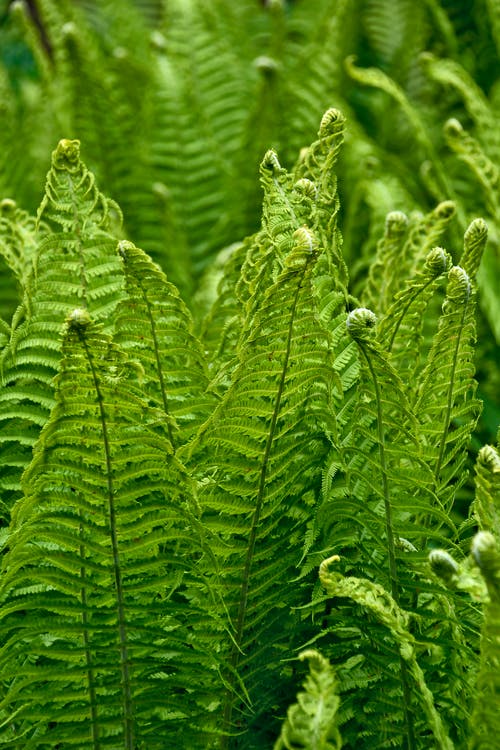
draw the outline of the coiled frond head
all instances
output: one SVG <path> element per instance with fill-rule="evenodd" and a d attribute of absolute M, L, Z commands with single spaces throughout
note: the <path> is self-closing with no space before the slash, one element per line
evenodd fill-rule
<path fill-rule="evenodd" d="M 70 171 L 80 168 L 80 140 L 61 139 L 52 155 L 52 165 L 54 169 L 63 169 Z"/>
<path fill-rule="evenodd" d="M 497 541 L 492 533 L 485 531 L 480 531 L 474 537 L 471 548 L 472 557 L 479 568 L 486 581 L 490 596 L 496 600 L 500 600 L 500 551 L 498 547 Z"/>
<path fill-rule="evenodd" d="M 471 222 L 464 235 L 464 247 L 462 256 L 459 263 L 473 280 L 476 276 L 486 244 L 488 235 L 488 226 L 482 218 L 476 218 Z"/>
<path fill-rule="evenodd" d="M 342 112 L 335 108 L 329 108 L 324 114 L 321 120 L 320 127 L 318 133 L 320 140 L 337 134 L 342 131 L 345 125 L 346 119 Z"/>
<path fill-rule="evenodd" d="M 17 207 L 17 205 L 15 201 L 11 199 L 5 198 L 0 203 L 0 216 L 10 216 L 14 214 Z"/>
<path fill-rule="evenodd" d="M 353 339 L 360 341 L 371 339 L 374 335 L 374 331 L 377 321 L 376 314 L 367 308 L 360 307 L 350 312 L 346 321 L 347 330 Z"/>
<path fill-rule="evenodd" d="M 135 247 L 133 243 L 127 240 L 123 240 L 118 243 L 118 252 L 125 262 L 130 251 L 132 251 Z"/>
<path fill-rule="evenodd" d="M 301 227 L 293 233 L 293 240 L 294 244 L 291 250 L 285 259 L 285 267 L 291 271 L 296 271 L 306 266 L 312 258 L 316 256 L 318 252 L 318 244 L 317 239 L 312 231 L 306 227 Z"/>
<path fill-rule="evenodd" d="M 451 257 L 442 247 L 436 247 L 431 250 L 426 257 L 424 269 L 430 276 L 437 277 L 446 272 L 449 271 L 451 264 Z"/>
<path fill-rule="evenodd" d="M 81 331 L 87 327 L 92 321 L 89 313 L 86 308 L 76 308 L 70 312 L 67 318 L 66 323 L 69 330 Z"/>
<path fill-rule="evenodd" d="M 389 239 L 395 239 L 404 234 L 408 226 L 409 221 L 407 215 L 400 211 L 394 211 L 387 214 L 385 225 L 385 236 Z"/>
<path fill-rule="evenodd" d="M 443 306 L 444 310 L 449 304 L 461 306 L 469 300 L 471 292 L 471 285 L 469 277 L 465 270 L 459 266 L 453 266 L 450 270 L 448 276 L 448 282 L 446 294 L 446 299 Z"/>
<path fill-rule="evenodd" d="M 452 201 L 448 200 L 442 202 L 437 205 L 433 212 L 433 214 L 439 219 L 448 220 L 455 215 L 456 211 L 456 204 Z"/>
<path fill-rule="evenodd" d="M 315 183 L 311 180 L 307 178 L 301 178 L 296 182 L 294 186 L 294 190 L 301 196 L 303 196 L 313 200 L 316 198 L 317 192 L 317 187 Z"/>
<path fill-rule="evenodd" d="M 273 149 L 269 149 L 264 156 L 261 163 L 260 168 L 261 174 L 270 173 L 273 175 L 279 174 L 282 170 L 276 151 Z"/>
<path fill-rule="evenodd" d="M 455 118 L 451 118 L 447 120 L 444 126 L 444 132 L 446 137 L 450 139 L 455 139 L 459 138 L 464 134 L 464 130 L 460 122 Z"/>
<path fill-rule="evenodd" d="M 496 449 L 492 446 L 488 445 L 484 445 L 480 450 L 477 457 L 478 464 L 492 474 L 500 474 L 500 457 Z"/>
<path fill-rule="evenodd" d="M 441 549 L 433 549 L 429 555 L 429 563 L 434 573 L 448 585 L 454 582 L 459 572 L 459 566 L 449 553 Z"/>
<path fill-rule="evenodd" d="M 279 70 L 279 66 L 278 62 L 274 59 L 270 57 L 265 55 L 261 55 L 256 58 L 253 62 L 254 67 L 264 76 L 267 78 L 274 76 Z"/>

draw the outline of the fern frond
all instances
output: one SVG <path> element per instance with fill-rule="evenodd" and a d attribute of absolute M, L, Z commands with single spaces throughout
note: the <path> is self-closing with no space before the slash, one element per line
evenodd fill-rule
<path fill-rule="evenodd" d="M 448 180 L 437 157 L 434 145 L 418 112 L 409 101 L 404 89 L 382 71 L 376 68 L 361 68 L 355 65 L 355 56 L 349 56 L 345 63 L 349 76 L 360 83 L 385 92 L 398 104 L 412 128 L 415 134 L 416 139 L 432 166 L 433 172 L 433 178 L 436 182 L 443 196 L 453 197 L 453 192 L 450 187 Z"/>
<path fill-rule="evenodd" d="M 389 0 L 364 0 L 362 15 L 362 23 L 369 43 L 375 54 L 375 59 L 383 69 L 394 71 L 400 81 L 406 81 L 409 65 L 412 61 L 416 51 L 420 48 L 425 27 L 425 13 L 426 9 L 424 5 L 415 7 L 411 0 L 397 0 L 393 3 Z"/>
<path fill-rule="evenodd" d="M 428 689 L 442 691 L 448 715 L 455 715 L 456 694 L 463 692 L 461 670 L 457 618 L 452 608 L 431 608 L 427 592 L 438 590 L 423 583 L 421 574 L 422 548 L 428 538 L 442 539 L 443 534 L 455 533 L 454 528 L 432 488 L 432 475 L 424 460 L 418 423 L 405 393 L 406 388 L 375 336 L 375 316 L 369 311 L 361 309 L 351 312 L 347 319 L 349 332 L 360 354 L 360 377 L 352 395 L 353 405 L 346 404 L 346 420 L 342 427 L 340 413 L 337 420 L 339 427 L 337 451 L 329 460 L 330 476 L 325 483 L 321 511 L 324 533 L 321 537 L 322 549 L 342 552 L 344 575 L 364 575 L 368 580 L 382 583 L 400 605 L 411 609 L 421 600 L 420 638 L 430 645 L 438 627 L 446 661 L 456 659 L 456 680 L 444 686 L 437 668 L 426 653 L 421 666 L 426 669 Z M 322 622 L 323 651 L 337 664 L 343 693 L 344 677 L 342 661 L 360 658 L 354 683 L 357 689 L 347 688 L 340 710 L 342 733 L 348 743 L 363 742 L 368 746 L 392 747 L 413 736 L 413 747 L 419 747 L 426 728 L 413 703 L 410 670 L 389 650 L 383 630 L 372 620 L 360 627 L 360 609 L 344 602 L 338 608 L 323 600 L 317 593 L 313 606 L 314 615 Z M 364 706 L 363 716 L 357 715 L 356 707 L 361 701 Z M 386 733 L 387 716 L 391 716 L 391 733 Z M 440 252 L 438 258 L 442 269 L 446 256 Z M 330 648 L 326 644 L 326 634 L 335 641 Z M 446 625 L 442 624 L 443 610 L 446 614 Z M 318 558 L 318 544 L 312 558 Z M 444 663 L 442 654 L 437 663 Z"/>
<path fill-rule="evenodd" d="M 475 338 L 475 292 L 468 276 L 462 268 L 455 266 L 449 271 L 447 289 L 442 313 L 425 369 L 422 375 L 415 411 L 423 430 L 426 458 L 434 476 L 435 490 L 445 508 L 450 511 L 457 490 L 465 480 L 465 463 L 468 444 L 480 412 L 480 403 L 475 397 L 476 384 L 474 378 L 473 345 Z"/>
<path fill-rule="evenodd" d="M 277 146 L 286 164 L 293 164 L 301 148 L 312 141 L 319 121 L 326 110 L 334 104 L 341 108 L 345 108 L 339 84 L 342 74 L 342 61 L 348 49 L 349 3 L 344 0 L 337 2 L 330 0 L 315 0 L 313 9 L 308 5 L 298 3 L 284 9 L 288 14 L 285 26 L 285 37 L 281 57 L 284 69 L 280 89 L 283 110 L 279 115 L 279 126 L 275 138 L 279 139 Z"/>
<path fill-rule="evenodd" d="M 370 534 L 379 542 L 382 538 L 387 546 L 392 591 L 396 599 L 398 587 L 395 556 L 396 536 L 418 541 L 422 529 L 419 521 L 412 527 L 411 518 L 415 521 L 418 513 L 426 507 L 433 516 L 432 526 L 434 530 L 449 522 L 437 497 L 433 495 L 430 485 L 431 475 L 425 465 L 419 447 L 419 430 L 402 382 L 374 335 L 376 319 L 371 311 L 361 308 L 351 312 L 347 319 L 348 331 L 359 347 L 362 358 L 361 375 L 361 392 L 358 399 L 352 431 L 344 447 L 351 495 L 359 500 L 363 497 L 377 498 L 383 509 L 379 528 L 373 527 Z"/>
<path fill-rule="evenodd" d="M 498 451 L 492 446 L 487 445 L 482 447 L 478 454 L 475 467 L 476 474 L 475 479 L 476 490 L 473 509 L 475 517 L 481 530 L 491 532 L 498 537 L 500 536 L 500 457 Z"/>
<path fill-rule="evenodd" d="M 370 268 L 367 287 L 363 291 L 362 298 L 363 302 L 372 301 L 374 310 L 385 317 L 389 316 L 388 308 L 394 303 L 396 293 L 401 293 L 403 287 L 412 284 L 413 277 L 419 272 L 426 260 L 428 255 L 440 240 L 445 230 L 455 215 L 455 208 L 452 202 L 444 201 L 426 215 L 414 214 L 408 220 L 402 212 L 391 212 L 387 217 L 384 237 L 380 240 L 377 249 L 377 254 Z"/>
<path fill-rule="evenodd" d="M 193 446 L 193 466 L 204 466 L 205 478 L 199 494 L 203 524 L 221 534 L 217 552 L 224 575 L 223 595 L 231 621 L 232 644 L 221 645 L 227 655 L 224 731 L 231 731 L 236 720 L 254 728 L 245 737 L 244 747 L 258 747 L 263 740 L 256 730 L 259 717 L 268 712 L 276 699 L 281 669 L 280 653 L 293 637 L 294 616 L 290 608 L 301 603 L 302 585 L 278 593 L 275 585 L 279 571 L 288 570 L 291 577 L 296 576 L 304 542 L 304 526 L 312 514 L 315 493 L 321 476 L 321 459 L 328 449 L 327 429 L 332 393 L 332 372 L 328 331 L 320 322 L 313 276 L 320 249 L 311 231 L 305 228 L 296 230 L 292 247 L 274 281 L 267 289 L 255 285 L 255 298 L 247 309 L 254 323 L 238 346 L 238 361 L 228 392 L 200 432 Z M 251 703 L 259 696 L 259 711 L 241 704 L 236 695 L 242 691 L 240 679 Z M 256 662 L 268 664 L 265 685 L 256 667 Z"/>
<path fill-rule="evenodd" d="M 464 245 L 462 254 L 459 263 L 474 284 L 483 255 L 488 236 L 488 227 L 486 223 L 483 219 L 478 218 L 473 220 L 467 229 L 464 235 Z"/>
<path fill-rule="evenodd" d="M 386 216 L 384 234 L 377 244 L 376 256 L 370 266 L 368 278 L 361 297 L 362 305 L 372 310 L 378 315 L 384 313 L 392 300 L 395 286 L 393 278 L 397 264 L 400 258 L 403 244 L 408 225 L 408 217 L 401 212 L 391 212 Z"/>
<path fill-rule="evenodd" d="M 497 742 L 499 730 L 500 686 L 498 669 L 500 622 L 500 557 L 497 539 L 490 531 L 482 530 L 472 539 L 471 554 L 467 560 L 459 564 L 444 550 L 434 550 L 430 556 L 430 563 L 435 573 L 445 581 L 449 588 L 459 588 L 468 592 L 472 598 L 482 603 L 484 617 L 481 625 L 480 658 L 479 668 L 477 675 L 473 706 L 469 722 L 467 747 L 471 750 L 493 750 Z M 486 446 L 482 449 L 483 457 L 477 461 L 476 501 L 485 499 L 493 507 L 498 507 L 500 499 L 498 484 L 488 486 L 484 481 L 486 473 L 492 475 L 498 468 L 498 453 L 490 446 Z M 481 523 L 482 512 L 481 508 L 478 515 Z"/>
<path fill-rule="evenodd" d="M 47 230 L 42 227 L 37 231 L 34 218 L 17 206 L 15 202 L 9 199 L 3 199 L 0 204 L 0 254 L 3 258 L 14 275 L 19 285 L 19 291 L 24 291 L 33 269 L 33 262 L 39 234 Z"/>
<path fill-rule="evenodd" d="M 329 662 L 316 650 L 310 649 L 300 653 L 298 657 L 301 661 L 308 659 L 310 672 L 304 683 L 304 692 L 297 694 L 297 703 L 288 709 L 287 718 L 282 727 L 281 734 L 274 747 L 275 750 L 341 750 L 341 739 L 337 724 L 337 713 L 339 702 L 337 682 L 334 671 Z"/>
<path fill-rule="evenodd" d="M 321 121 L 317 139 L 301 155 L 295 169 L 295 189 L 309 195 L 311 202 L 305 201 L 307 214 L 304 218 L 312 228 L 326 252 L 324 259 L 327 263 L 326 272 L 335 277 L 336 282 L 347 288 L 348 280 L 347 270 L 341 250 L 341 238 L 337 228 L 339 201 L 337 190 L 337 178 L 334 170 L 344 138 L 344 132 L 346 119 L 342 112 L 334 108 L 330 108 L 324 114 Z"/>
<path fill-rule="evenodd" d="M 124 266 L 127 297 L 118 307 L 115 314 L 115 341 L 134 358 L 139 360 L 144 370 L 143 391 L 153 406 L 163 410 L 167 421 L 170 441 L 174 447 L 185 444 L 196 428 L 208 418 L 212 404 L 206 394 L 208 378 L 204 357 L 200 344 L 194 336 L 192 318 L 174 286 L 168 282 L 160 268 L 153 263 L 144 252 L 129 242 L 123 241 L 118 245 Z"/>
<path fill-rule="evenodd" d="M 62 139 L 53 154 L 51 168 L 47 176 L 45 194 L 38 211 L 37 217 L 67 233 L 72 232 L 76 234 L 84 230 L 89 230 L 91 225 L 100 229 L 109 229 L 112 219 L 112 209 L 116 212 L 121 220 L 121 213 L 116 203 L 106 198 L 97 188 L 94 175 L 84 165 L 80 157 L 80 141 L 74 140 Z M 78 213 L 73 209 L 78 202 Z"/>
<path fill-rule="evenodd" d="M 57 746 L 99 748 L 118 744 L 131 750 L 139 746 L 164 748 L 166 739 L 179 747 L 197 746 L 191 732 L 191 721 L 199 711 L 189 698 L 210 682 L 209 657 L 194 634 L 198 605 L 185 597 L 183 580 L 189 579 L 190 560 L 200 556 L 190 480 L 172 454 L 172 448 L 158 414 L 147 406 L 141 396 L 136 369 L 83 310 L 76 310 L 69 316 L 56 390 L 56 406 L 35 447 L 34 459 L 23 478 L 24 497 L 15 505 L 9 536 L 9 551 L 4 559 L 0 616 L 3 647 L 0 651 L 0 670 L 5 688 L 1 702 L 3 742 L 6 747 L 49 748 Z"/>
<path fill-rule="evenodd" d="M 487 531 L 481 531 L 474 538 L 472 544 L 472 555 L 486 583 L 489 596 L 484 608 L 484 622 L 481 634 L 480 655 L 480 665 L 477 682 L 477 690 L 470 725 L 470 740 L 468 746 L 469 750 L 484 750 L 493 749 L 498 740 L 500 729 L 500 674 L 498 668 L 500 653 L 500 554 L 497 538 Z M 496 492 L 495 505 L 499 505 L 500 495 Z"/>
<path fill-rule="evenodd" d="M 451 267 L 451 257 L 444 249 L 436 247 L 429 253 L 422 268 L 408 281 L 403 289 L 397 293 L 394 301 L 386 311 L 379 324 L 378 335 L 383 347 L 392 354 L 391 362 L 404 382 L 408 384 L 407 395 L 412 401 L 411 393 L 415 391 L 422 355 L 422 342 L 425 317 L 429 305 L 437 288 Z"/>
<path fill-rule="evenodd" d="M 237 206 L 233 200 L 234 184 L 238 181 L 239 151 L 257 72 L 231 40 L 243 37 L 237 25 L 238 14 L 227 7 L 219 13 L 209 4 L 176 0 L 168 4 L 164 25 L 164 47 L 158 56 L 153 76 L 154 94 L 152 102 L 154 124 L 151 136 L 151 164 L 154 181 L 164 184 L 170 197 L 173 232 L 178 253 L 185 249 L 189 253 L 190 273 L 198 276 L 206 265 L 209 256 L 232 241 L 231 228 L 235 223 L 241 227 L 238 215 L 243 206 Z M 232 33 L 220 33 L 227 24 Z M 228 211 L 234 208 L 234 216 Z"/>
<path fill-rule="evenodd" d="M 210 369 L 214 373 L 221 371 L 235 355 L 237 342 L 240 336 L 242 320 L 242 306 L 236 292 L 243 264 L 252 244 L 259 241 L 252 237 L 242 242 L 225 249 L 205 277 L 200 284 L 199 294 L 203 294 L 205 302 L 212 302 L 202 321 L 200 333 L 200 338 L 206 351 Z M 215 290 L 207 288 L 208 284 L 212 284 L 217 278 L 217 286 Z"/>
<path fill-rule="evenodd" d="M 350 598 L 372 613 L 390 632 L 397 644 L 402 663 L 407 664 L 408 672 L 414 681 L 415 687 L 437 747 L 441 750 L 453 750 L 453 745 L 448 735 L 434 702 L 433 696 L 426 684 L 423 672 L 417 661 L 415 652 L 416 642 L 409 629 L 409 614 L 401 609 L 392 596 L 381 586 L 368 580 L 351 577 L 346 577 L 332 569 L 332 563 L 338 562 L 338 556 L 333 556 L 323 562 L 320 568 L 320 581 L 331 596 Z M 408 736 L 409 748 L 411 740 Z"/>
<path fill-rule="evenodd" d="M 459 93 L 465 105 L 468 114 L 476 126 L 481 139 L 485 144 L 487 151 L 493 155 L 497 152 L 500 145 L 498 132 L 493 111 L 482 89 L 460 64 L 450 59 L 438 59 L 429 53 L 425 53 L 421 57 L 426 72 L 430 78 L 448 89 L 453 88 Z"/>
<path fill-rule="evenodd" d="M 500 179 L 500 173 L 497 164 L 489 157 L 485 153 L 480 143 L 466 131 L 458 120 L 454 118 L 446 122 L 444 128 L 446 141 L 450 147 L 469 168 L 473 172 L 483 191 L 486 205 L 493 216 L 498 216 L 499 204 L 497 196 Z"/>
<path fill-rule="evenodd" d="M 108 231 L 114 203 L 105 198 L 96 187 L 94 177 L 80 160 L 78 142 L 63 140 L 54 152 L 52 166 L 47 178 L 47 189 L 38 213 L 39 235 L 26 235 L 22 216 L 16 230 L 26 242 L 25 252 L 30 256 L 24 271 L 24 294 L 22 302 L 12 321 L 10 341 L 2 353 L 2 389 L 0 393 L 0 419 L 3 425 L 0 440 L 2 448 L 1 482 L 5 492 L 4 501 L 10 502 L 19 490 L 19 475 L 31 459 L 31 448 L 53 405 L 53 378 L 57 371 L 60 354 L 60 332 L 65 318 L 75 306 L 85 305 L 98 320 L 106 321 L 108 328 L 112 328 L 112 314 L 123 293 L 123 271 L 116 250 L 116 240 Z M 30 243 L 36 242 L 36 248 L 30 249 Z"/>

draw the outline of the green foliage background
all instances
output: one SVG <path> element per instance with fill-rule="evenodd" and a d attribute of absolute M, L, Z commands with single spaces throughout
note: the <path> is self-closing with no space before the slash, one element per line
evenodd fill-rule
<path fill-rule="evenodd" d="M 497 447 L 500 321 L 499 108 L 500 5 L 494 0 L 469 3 L 401 0 L 240 0 L 128 0 L 15 2 L 5 4 L 0 15 L 0 368 L 0 473 L 3 561 L 0 594 L 0 744 L 14 748 L 263 748 L 427 748 L 494 748 L 498 735 L 499 466 Z M 299 656 L 311 666 L 302 691 L 295 701 Z"/>

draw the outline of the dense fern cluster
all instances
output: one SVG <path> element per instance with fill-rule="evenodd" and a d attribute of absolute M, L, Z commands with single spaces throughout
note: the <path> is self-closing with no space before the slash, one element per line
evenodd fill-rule
<path fill-rule="evenodd" d="M 488 336 L 498 335 L 495 89 L 486 66 L 464 54 L 466 31 L 448 3 L 296 1 L 242 2 L 183 0 L 24 3 L 16 0 L 4 20 L 3 35 L 23 59 L 20 77 L 12 77 L 15 59 L 0 70 L 4 121 L 0 179 L 1 316 L 0 321 L 0 745 L 18 750 L 50 748 L 219 750 L 373 748 L 496 748 L 499 728 L 500 453 L 498 444 L 480 447 L 471 479 L 471 445 L 486 394 L 488 420 L 482 428 L 494 443 L 494 374 Z M 484 55 L 497 59 L 498 9 L 489 1 L 491 28 Z M 433 87 L 445 83 L 448 95 L 431 107 Z M 47 154 L 58 140 L 40 197 Z M 477 352 L 483 391 L 479 395 L 475 376 Z M 448 150 L 437 129 L 444 122 Z"/>

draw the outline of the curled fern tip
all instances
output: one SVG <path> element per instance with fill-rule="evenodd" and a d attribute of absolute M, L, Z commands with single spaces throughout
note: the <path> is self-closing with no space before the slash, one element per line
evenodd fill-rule
<path fill-rule="evenodd" d="M 447 583 L 453 582 L 454 577 L 458 574 L 459 569 L 457 564 L 450 554 L 444 550 L 440 549 L 433 549 L 429 555 L 429 563 L 434 573 L 440 578 Z"/>
<path fill-rule="evenodd" d="M 463 304 L 469 299 L 471 292 L 471 285 L 469 277 L 465 270 L 459 266 L 455 266 L 450 269 L 448 278 L 448 282 L 447 296 L 450 301 L 455 304 Z"/>
<path fill-rule="evenodd" d="M 460 122 L 455 118 L 451 118 L 445 123 L 444 128 L 445 134 L 449 137 L 459 137 L 463 132 L 463 128 Z"/>
<path fill-rule="evenodd" d="M 409 222 L 408 217 L 402 211 L 391 211 L 386 218 L 386 222 L 385 231 L 388 237 L 394 237 L 405 232 Z"/>
<path fill-rule="evenodd" d="M 449 254 L 441 247 L 437 247 L 432 249 L 426 257 L 425 266 L 426 269 L 432 276 L 437 277 L 449 270 L 451 263 Z"/>
<path fill-rule="evenodd" d="M 268 56 L 263 55 L 257 57 L 253 62 L 256 69 L 261 73 L 266 76 L 270 76 L 274 74 L 278 71 L 279 67 L 277 61 L 272 58 Z"/>
<path fill-rule="evenodd" d="M 54 153 L 53 160 L 54 166 L 61 168 L 73 166 L 79 162 L 80 154 L 80 140 L 61 139 Z"/>
<path fill-rule="evenodd" d="M 273 149 L 269 149 L 266 153 L 261 163 L 261 169 L 269 171 L 273 173 L 280 172 L 281 168 L 276 151 Z"/>
<path fill-rule="evenodd" d="M 473 558 L 480 569 L 484 572 L 490 568 L 490 564 L 491 559 L 496 557 L 497 547 L 495 537 L 490 532 L 484 531 L 480 531 L 475 536 L 473 540 L 471 550 Z"/>
<path fill-rule="evenodd" d="M 346 325 L 349 333 L 355 340 L 366 339 L 371 337 L 377 321 L 376 315 L 370 310 L 366 308 L 360 307 L 350 312 L 346 321 Z"/>
<path fill-rule="evenodd" d="M 500 473 L 500 457 L 494 447 L 489 445 L 485 445 L 479 451 L 477 460 L 481 464 L 486 468 L 493 473 Z"/>
<path fill-rule="evenodd" d="M 324 114 L 321 121 L 319 131 L 319 137 L 324 138 L 332 135 L 341 130 L 345 123 L 345 117 L 341 111 L 335 108 L 329 108 Z"/>
<path fill-rule="evenodd" d="M 91 322 L 91 318 L 88 312 L 85 308 L 75 308 L 68 316 L 67 321 L 68 329 L 73 330 L 81 330 L 87 327 Z"/>

